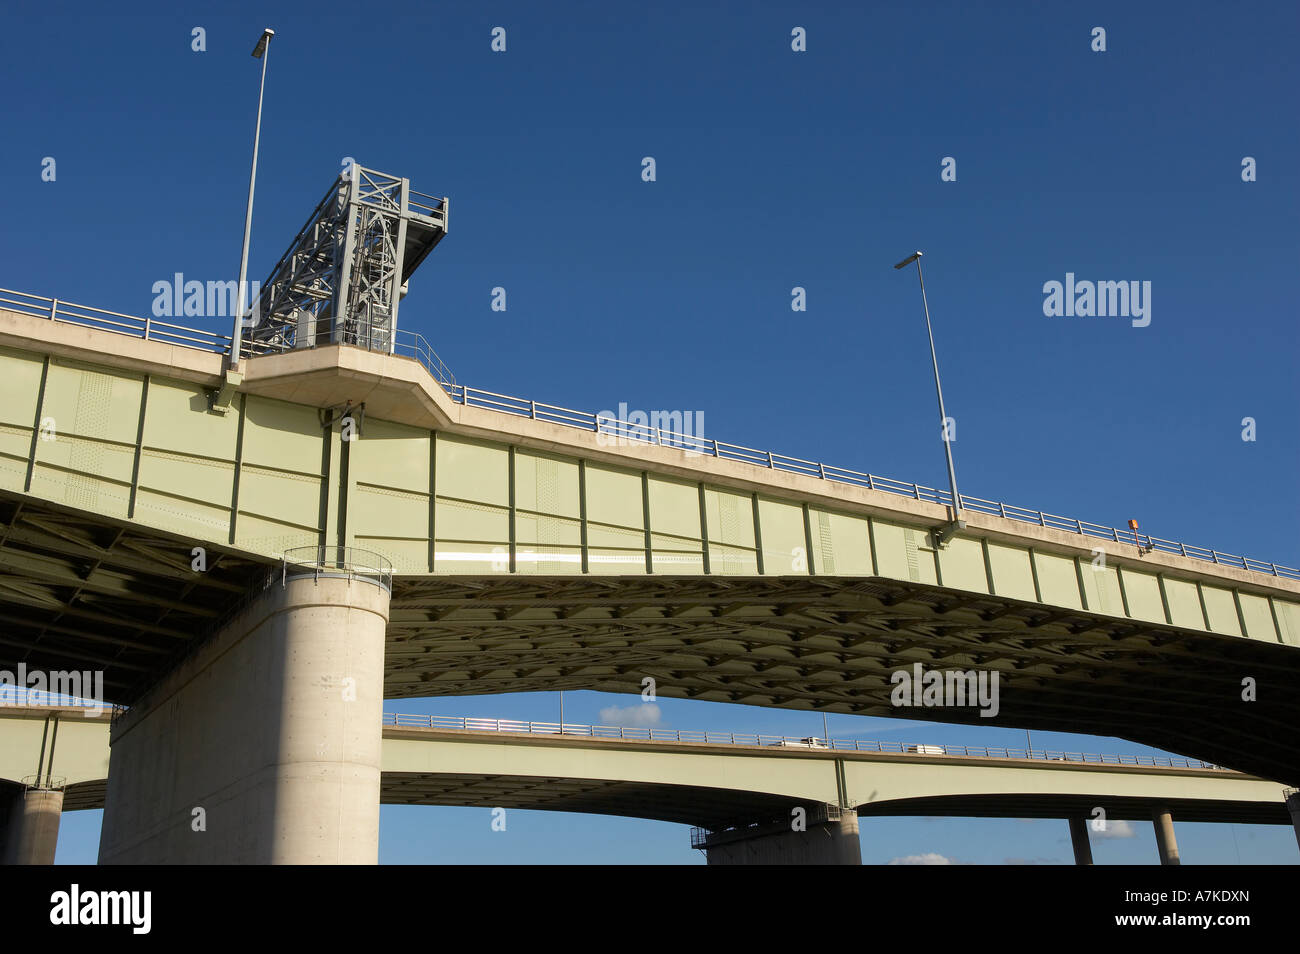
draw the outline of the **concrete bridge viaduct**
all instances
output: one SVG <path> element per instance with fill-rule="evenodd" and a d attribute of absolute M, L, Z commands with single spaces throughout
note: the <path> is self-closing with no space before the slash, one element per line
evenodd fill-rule
<path fill-rule="evenodd" d="M 384 715 L 379 802 L 386 804 L 450 805 L 594 813 L 655 819 L 694 826 L 693 843 L 707 852 L 710 862 L 860 862 L 857 821 L 860 816 L 894 815 L 1039 817 L 1069 819 L 1077 863 L 1092 863 L 1085 821 L 1154 821 L 1164 864 L 1179 860 L 1172 821 L 1287 824 L 1281 784 L 1194 762 L 1153 758 L 1102 761 L 1080 753 L 1040 753 L 1038 759 L 998 750 L 953 749 L 872 751 L 869 743 L 834 742 L 830 748 L 800 747 L 796 741 L 744 736 L 727 743 L 721 733 L 675 733 L 676 740 L 645 738 L 614 728 L 543 724 Z M 71 706 L 0 706 L 0 785 L 13 813 L 8 849 L 0 846 L 0 859 L 47 863 L 53 860 L 60 811 L 104 808 L 108 789 L 110 715 Z M 221 802 L 212 804 L 203 832 L 181 831 L 177 854 L 214 861 L 210 840 L 239 851 Z"/>
<path fill-rule="evenodd" d="M 232 376 L 218 335 L 5 292 L 0 321 L 0 668 L 101 672 L 108 700 L 131 707 L 114 725 L 100 860 L 375 861 L 386 743 L 378 726 L 385 698 L 581 688 L 636 693 L 648 676 L 663 696 L 884 716 L 915 715 L 890 704 L 891 674 L 914 667 L 999 674 L 998 715 L 985 720 L 970 706 L 926 709 L 925 718 L 1119 736 L 1289 784 L 1300 783 L 1296 679 L 1300 672 L 1300 583 L 1289 569 L 964 496 L 960 529 L 941 491 L 475 390 L 450 380 L 417 344 L 411 356 L 336 343 L 249 356 Z M 197 849 L 187 838 L 191 810 L 202 805 L 243 838 Z"/>

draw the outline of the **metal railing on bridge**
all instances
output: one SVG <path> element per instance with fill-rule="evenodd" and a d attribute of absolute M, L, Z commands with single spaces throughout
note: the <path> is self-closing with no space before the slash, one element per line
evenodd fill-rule
<path fill-rule="evenodd" d="M 738 461 L 761 467 L 860 486 L 868 489 L 952 507 L 952 492 L 804 459 L 572 409 L 461 385 L 422 335 L 399 329 L 394 342 L 394 354 L 412 358 L 422 365 L 455 402 L 593 432 L 612 441 L 668 447 L 693 455 Z M 966 495 L 959 495 L 962 509 L 1118 543 L 1132 544 L 1145 551 L 1159 551 L 1229 567 L 1300 580 L 1300 569 L 1121 529 Z M 229 353 L 231 336 L 167 323 L 154 318 L 140 318 L 0 288 L 0 305 L 21 313 L 210 352 Z M 245 343 L 240 354 L 254 355 L 276 350 Z"/>
<path fill-rule="evenodd" d="M 109 709 L 108 703 L 78 696 L 39 690 L 5 683 L 0 685 L 0 707 L 38 706 L 86 708 L 91 709 Z"/>
<path fill-rule="evenodd" d="M 596 738 L 600 739 L 747 746 L 767 746 L 816 751 L 843 751 L 909 755 L 1020 759 L 1025 760 L 1231 771 L 1210 763 L 1172 756 L 1082 753 L 1060 750 L 1037 750 L 1001 747 L 923 744 L 853 739 L 834 739 L 743 733 L 618 726 L 608 726 L 430 715 L 384 713 L 383 722 L 385 726 L 458 730 L 476 732 Z"/>
<path fill-rule="evenodd" d="M 209 352 L 226 353 L 230 350 L 231 336 L 175 324 L 155 317 L 142 318 L 51 298 L 0 288 L 0 305 L 14 311 L 63 323 L 73 324 L 137 338 L 156 341 Z"/>
<path fill-rule="evenodd" d="M 50 320 L 217 354 L 229 354 L 232 335 L 180 325 L 153 316 L 142 318 L 51 298 L 0 288 L 0 306 L 21 313 Z M 423 336 L 417 333 L 399 329 L 393 344 L 393 353 L 417 360 L 445 389 L 455 386 L 455 377 Z M 246 339 L 241 342 L 241 357 L 249 357 L 282 351 L 279 347 Z M 322 322 L 322 329 L 328 329 L 328 322 Z"/>

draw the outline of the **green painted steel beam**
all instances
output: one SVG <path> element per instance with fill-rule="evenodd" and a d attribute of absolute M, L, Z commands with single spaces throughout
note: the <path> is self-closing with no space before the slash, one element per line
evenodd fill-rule
<path fill-rule="evenodd" d="M 966 532 L 939 551 L 929 544 L 927 524 L 763 492 L 744 492 L 705 478 L 687 482 L 651 468 L 623 469 L 586 456 L 545 452 L 444 428 L 418 428 L 369 415 L 351 440 L 344 440 L 338 413 L 251 393 L 241 394 L 236 415 L 212 414 L 195 383 L 0 348 L 0 372 L 17 392 L 2 410 L 5 439 L 0 446 L 0 488 L 208 543 L 218 543 L 271 559 L 291 547 L 320 544 L 363 547 L 387 556 L 400 574 L 561 573 L 674 573 L 878 576 L 987 593 L 1290 645 L 1300 645 L 1300 599 L 1271 581 L 1184 579 L 1167 570 L 1145 571 L 1110 553 L 1102 567 L 1040 544 Z"/>

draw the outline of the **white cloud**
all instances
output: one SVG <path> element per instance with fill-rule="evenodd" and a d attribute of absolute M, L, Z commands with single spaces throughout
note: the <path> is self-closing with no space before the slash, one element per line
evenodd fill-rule
<path fill-rule="evenodd" d="M 1125 820 L 1107 820 L 1104 831 L 1090 830 L 1089 834 L 1092 838 L 1103 839 L 1118 839 L 1135 837 L 1135 833 L 1130 823 Z M 1091 821 L 1089 824 L 1091 829 Z"/>
<path fill-rule="evenodd" d="M 931 852 L 923 854 L 897 857 L 886 863 L 889 865 L 948 865 L 957 864 L 953 860 L 940 854 Z"/>
<path fill-rule="evenodd" d="M 605 725 L 645 728 L 652 728 L 662 725 L 662 713 L 658 706 L 652 703 L 624 707 L 612 706 L 601 709 L 599 714 L 600 724 Z"/>

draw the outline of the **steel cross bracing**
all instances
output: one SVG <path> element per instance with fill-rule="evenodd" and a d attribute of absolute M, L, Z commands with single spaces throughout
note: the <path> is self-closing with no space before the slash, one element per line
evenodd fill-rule
<path fill-rule="evenodd" d="M 412 191 L 408 179 L 385 174 L 353 164 L 338 178 L 262 285 L 246 339 L 248 355 L 325 344 L 348 344 L 391 353 L 395 350 L 398 309 L 409 276 L 446 233 L 448 200 Z"/>
<path fill-rule="evenodd" d="M 22 661 L 32 669 L 59 670 L 103 669 L 107 699 L 126 698 L 138 683 L 153 681 L 189 648 L 196 634 L 205 632 L 220 620 L 227 607 L 245 592 L 249 577 L 260 564 L 208 546 L 204 573 L 195 570 L 189 545 L 142 528 L 93 524 L 77 513 L 0 497 L 0 669 L 11 671 Z"/>

